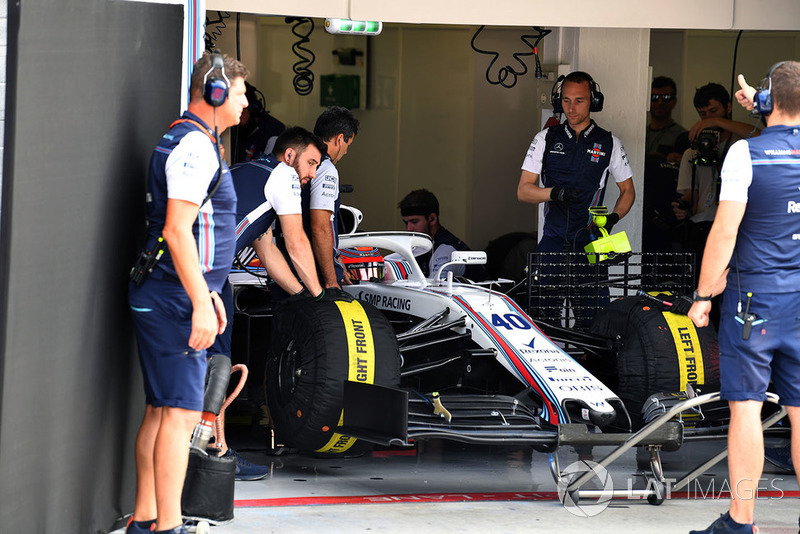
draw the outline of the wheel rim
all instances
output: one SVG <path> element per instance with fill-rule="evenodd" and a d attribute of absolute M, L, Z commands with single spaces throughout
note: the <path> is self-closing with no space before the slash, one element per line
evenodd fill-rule
<path fill-rule="evenodd" d="M 294 347 L 294 341 L 292 339 L 278 357 L 277 366 L 277 395 L 281 404 L 285 405 L 290 401 L 296 388 L 296 382 L 298 367 L 298 352 Z"/>

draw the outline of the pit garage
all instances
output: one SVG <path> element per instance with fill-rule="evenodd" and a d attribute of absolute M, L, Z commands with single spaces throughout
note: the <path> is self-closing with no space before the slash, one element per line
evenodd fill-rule
<path fill-rule="evenodd" d="M 690 92 L 711 79 L 727 85 L 733 71 L 757 81 L 774 61 L 797 55 L 799 11 L 793 2 L 780 2 L 769 11 L 753 0 L 679 2 L 659 11 L 623 0 L 602 7 L 580 1 L 564 5 L 503 2 L 494 5 L 409 2 L 395 5 L 372 1 L 309 2 L 300 7 L 242 0 L 155 2 L 79 0 L 62 5 L 35 0 L 4 3 L 4 119 L 0 260 L 0 523 L 25 532 L 112 532 L 132 512 L 134 489 L 133 440 L 143 411 L 140 374 L 125 293 L 129 268 L 140 246 L 146 166 L 155 142 L 182 108 L 189 56 L 204 48 L 207 33 L 214 47 L 243 58 L 271 113 L 286 123 L 310 126 L 322 107 L 320 95 L 339 76 L 356 76 L 363 87 L 356 108 L 364 133 L 339 170 L 353 189 L 344 200 L 364 212 L 363 232 L 399 230 L 397 203 L 407 191 L 426 186 L 442 198 L 442 217 L 451 229 L 480 250 L 503 234 L 536 232 L 536 209 L 513 198 L 525 149 L 548 115 L 548 95 L 557 76 L 578 68 L 593 72 L 606 97 L 606 107 L 596 120 L 625 141 L 637 188 L 643 188 L 644 144 L 649 82 L 654 75 L 673 75 L 682 95 L 675 118 L 685 126 L 695 121 Z M 589 520 L 563 509 L 547 454 L 517 443 L 475 444 L 436 438 L 412 444 L 388 443 L 354 458 L 325 458 L 284 450 L 280 455 L 248 403 L 263 377 L 253 372 L 245 395 L 230 409 L 228 440 L 252 461 L 270 467 L 267 479 L 235 483 L 235 520 L 211 529 L 220 533 L 260 530 L 315 531 L 323 528 L 396 531 L 399 524 L 448 530 L 525 531 L 557 525 L 574 532 L 625 526 L 650 532 L 654 521 L 683 530 L 699 527 L 725 508 L 724 462 L 716 464 L 658 508 L 635 500 L 614 500 Z M 796 480 L 769 463 L 759 524 L 766 533 L 796 529 Z M 662 460 L 664 480 L 679 479 L 696 461 L 719 453 L 717 444 L 687 442 Z M 608 465 L 615 489 L 649 489 L 635 451 L 627 450 Z M 291 49 L 306 36 L 317 61 L 308 68 L 319 81 L 307 96 L 297 93 L 294 65 L 301 61 Z M 323 31 L 326 17 L 384 22 L 379 36 L 341 36 Z M 583 455 L 586 436 L 565 435 L 560 474 Z M 641 244 L 642 209 L 639 203 L 618 228 L 627 232 L 635 251 Z M 533 56 L 514 57 L 537 39 L 533 27 L 551 29 L 537 50 L 543 77 L 537 78 Z M 253 367 L 259 366 L 257 343 L 237 355 Z M 595 462 L 613 453 L 608 443 L 591 450 Z M 261 330 L 268 319 L 251 313 L 250 327 Z M 492 51 L 506 60 L 492 64 Z"/>

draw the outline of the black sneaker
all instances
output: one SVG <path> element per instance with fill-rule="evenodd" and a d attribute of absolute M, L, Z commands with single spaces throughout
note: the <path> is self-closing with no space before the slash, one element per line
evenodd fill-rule
<path fill-rule="evenodd" d="M 126 534 L 150 534 L 154 531 L 155 527 L 155 520 L 144 522 L 140 522 L 138 523 L 134 521 L 132 515 L 127 524 L 126 529 Z M 140 526 L 140 523 L 145 523 L 148 525 L 145 527 Z"/>
<path fill-rule="evenodd" d="M 188 534 L 188 530 L 184 524 L 178 526 L 168 530 L 160 531 L 153 531 L 153 534 Z"/>
<path fill-rule="evenodd" d="M 705 530 L 697 531 L 693 530 L 688 534 L 758 534 L 758 528 L 753 524 L 741 524 L 734 522 L 727 511 L 724 515 L 722 515 L 707 528 Z"/>
<path fill-rule="evenodd" d="M 241 481 L 251 481 L 260 480 L 266 477 L 269 473 L 269 467 L 252 463 L 242 457 L 233 449 L 229 448 L 223 457 L 233 458 L 236 464 L 235 479 Z"/>

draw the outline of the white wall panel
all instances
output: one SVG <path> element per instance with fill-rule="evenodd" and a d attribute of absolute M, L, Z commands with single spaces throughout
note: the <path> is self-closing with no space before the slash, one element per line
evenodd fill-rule
<path fill-rule="evenodd" d="M 296 3 L 272 0 L 208 0 L 207 9 L 246 13 L 363 19 L 390 22 L 511 26 L 525 25 L 607 28 L 692 29 L 751 29 L 800 30 L 800 2 L 793 0 L 672 0 L 667 7 L 650 1 L 634 0 L 607 0 L 600 5 L 594 0 L 566 0 L 559 2 L 540 0 L 497 0 L 493 3 L 456 0 L 406 0 L 402 2 L 381 0 L 306 0 Z"/>
<path fill-rule="evenodd" d="M 291 2 L 271 0 L 207 0 L 207 10 L 224 11 L 257 14 L 333 18 L 349 18 L 349 0 L 304 0 L 300 2 Z"/>
<path fill-rule="evenodd" d="M 350 14 L 353 19 L 382 20 L 388 22 L 455 24 L 481 24 L 501 26 L 537 25 L 542 26 L 626 28 L 693 28 L 726 29 L 732 26 L 734 0 L 673 0 L 667 7 L 649 1 L 635 0 L 607 0 L 601 4 L 593 0 L 565 0 L 558 2 L 539 0 L 497 0 L 493 2 L 480 2 L 457 0 L 406 0 L 402 1 L 350 0 Z"/>

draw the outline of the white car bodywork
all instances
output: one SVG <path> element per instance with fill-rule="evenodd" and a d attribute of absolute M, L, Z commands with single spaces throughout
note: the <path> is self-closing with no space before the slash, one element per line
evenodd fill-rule
<path fill-rule="evenodd" d="M 424 320 L 449 308 L 448 320 L 464 316 L 465 324 L 462 330 L 470 332 L 472 340 L 481 348 L 494 350 L 496 360 L 543 401 L 540 419 L 552 424 L 583 422 L 604 426 L 617 418 L 615 408 L 623 406 L 617 396 L 542 332 L 516 303 L 504 294 L 484 285 L 454 282 L 450 273 L 447 279 L 425 278 L 415 257 L 431 250 L 433 241 L 425 234 L 407 232 L 369 232 L 340 235 L 340 248 L 359 247 L 372 247 L 398 254 L 406 264 L 403 271 L 409 271 L 406 279 L 397 279 L 391 260 L 385 260 L 384 280 L 363 282 L 342 288 L 358 299 L 369 303 L 382 310 L 398 312 Z M 453 263 L 485 263 L 485 252 L 453 253 Z M 573 406 L 568 415 L 567 405 Z"/>

